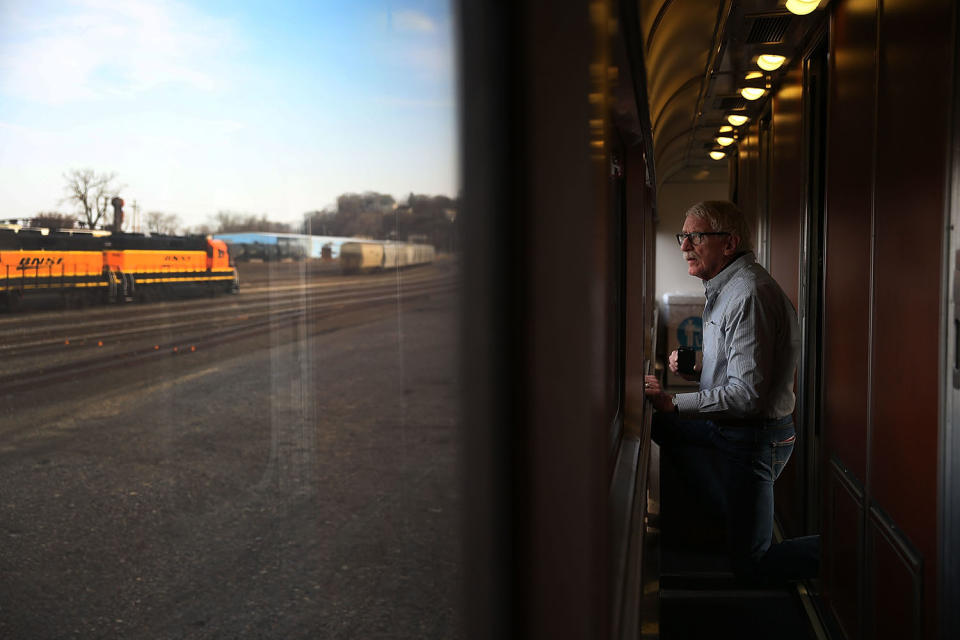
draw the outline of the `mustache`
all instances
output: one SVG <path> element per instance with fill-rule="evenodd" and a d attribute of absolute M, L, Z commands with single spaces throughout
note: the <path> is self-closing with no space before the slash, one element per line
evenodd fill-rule
<path fill-rule="evenodd" d="M 696 253 L 691 251 L 692 252 L 683 252 L 683 258 L 686 260 L 695 259 L 697 258 Z"/>

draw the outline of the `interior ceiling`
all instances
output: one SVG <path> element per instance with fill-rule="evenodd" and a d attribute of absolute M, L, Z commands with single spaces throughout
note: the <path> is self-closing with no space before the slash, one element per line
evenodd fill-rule
<path fill-rule="evenodd" d="M 715 140 L 729 113 L 738 113 L 751 117 L 745 128 L 762 112 L 771 94 L 779 85 L 787 68 L 802 53 L 811 32 L 820 23 L 827 0 L 822 0 L 817 10 L 806 16 L 791 15 L 784 7 L 785 0 L 637 0 L 647 77 L 650 118 L 653 127 L 655 168 L 658 183 L 685 181 L 724 181 L 728 179 L 727 162 L 712 160 L 708 154 L 711 149 L 720 149 Z M 756 64 L 757 56 L 766 53 L 784 55 L 787 61 L 776 71 L 763 73 Z M 745 86 L 760 86 L 770 89 L 760 100 L 748 101 L 738 93 Z M 747 73 L 761 71 L 763 78 L 745 81 Z"/>

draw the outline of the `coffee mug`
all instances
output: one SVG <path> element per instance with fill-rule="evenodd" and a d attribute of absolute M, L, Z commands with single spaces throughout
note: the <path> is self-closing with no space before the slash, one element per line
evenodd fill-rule
<path fill-rule="evenodd" d="M 691 375 L 695 373 L 694 368 L 696 361 L 696 349 L 689 347 L 684 347 L 682 346 L 677 348 L 678 356 L 678 373 Z"/>

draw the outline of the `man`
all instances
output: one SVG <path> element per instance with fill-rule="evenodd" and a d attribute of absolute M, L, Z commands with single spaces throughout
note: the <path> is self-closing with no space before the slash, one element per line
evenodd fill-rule
<path fill-rule="evenodd" d="M 654 375 L 645 378 L 645 393 L 656 409 L 652 438 L 690 472 L 684 476 L 698 479 L 700 490 L 720 508 L 726 519 L 728 545 L 735 573 L 742 579 L 778 580 L 817 576 L 818 569 L 819 536 L 795 539 L 771 546 L 773 519 L 773 484 L 791 455 L 796 437 L 792 418 L 795 402 L 793 387 L 799 351 L 799 335 L 795 311 L 785 294 L 765 269 L 758 265 L 752 252 L 748 226 L 742 213 L 732 202 L 710 201 L 696 204 L 687 211 L 682 233 L 676 235 L 690 275 L 704 280 L 706 302 L 703 314 L 703 361 L 692 374 L 679 372 L 677 351 L 669 356 L 669 369 L 689 380 L 700 379 L 699 392 L 672 394 L 665 393 Z M 709 469 L 700 462 L 705 451 L 719 462 L 717 469 Z"/>

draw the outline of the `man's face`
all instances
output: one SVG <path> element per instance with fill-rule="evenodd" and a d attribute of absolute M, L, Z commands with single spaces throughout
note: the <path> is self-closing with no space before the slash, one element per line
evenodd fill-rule
<path fill-rule="evenodd" d="M 694 246 L 692 240 L 688 239 L 684 240 L 681 250 L 688 266 L 688 274 L 705 280 L 709 280 L 718 274 L 731 260 L 736 248 L 736 243 L 733 237 L 728 235 L 703 236 L 703 242 L 698 246 Z M 708 221 L 688 215 L 681 230 L 685 233 L 702 232 L 713 232 Z"/>

